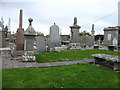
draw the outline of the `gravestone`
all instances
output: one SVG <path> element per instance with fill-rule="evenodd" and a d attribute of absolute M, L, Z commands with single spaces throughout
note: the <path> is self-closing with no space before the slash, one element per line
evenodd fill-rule
<path fill-rule="evenodd" d="M 2 17 L 1 16 L 0 27 L 0 48 L 6 47 L 6 39 L 5 34 L 4 21 Z"/>
<path fill-rule="evenodd" d="M 61 42 L 59 32 L 59 28 L 54 22 L 54 26 L 53 24 L 50 28 L 50 37 L 48 45 L 50 48 L 56 47 L 60 47 L 61 44 L 59 43 Z"/>
<path fill-rule="evenodd" d="M 4 29 L 3 31 L 1 27 L 0 30 L 0 48 L 6 47 L 6 41 L 5 36 L 5 32 Z"/>
<path fill-rule="evenodd" d="M 33 27 L 32 28 L 32 24 L 31 24 L 33 20 L 34 19 L 30 18 L 28 20 L 30 24 L 29 25 L 29 26 L 24 33 L 25 38 L 25 42 L 24 49 L 26 51 L 33 51 L 35 49 L 33 47 L 34 45 L 36 33 Z"/>
<path fill-rule="evenodd" d="M 70 26 L 71 30 L 71 38 L 70 42 L 73 43 L 79 43 L 79 28 L 81 28 L 81 27 L 77 25 L 77 18 L 75 16 L 73 26 Z"/>
<path fill-rule="evenodd" d="M 24 33 L 25 39 L 24 51 L 25 50 L 23 57 L 22 55 L 22 61 L 27 61 L 27 62 L 31 61 L 35 61 L 34 50 L 35 37 L 37 34 L 32 26 L 32 23 L 33 19 L 31 18 L 28 19 L 29 23 L 29 26 Z"/>
<path fill-rule="evenodd" d="M 17 29 L 16 38 L 16 51 L 23 51 L 24 49 L 24 36 L 23 32 L 24 34 L 24 29 L 22 27 L 22 10 L 20 10 L 19 23 L 19 28 Z"/>
<path fill-rule="evenodd" d="M 42 52 L 46 52 L 46 50 L 45 37 L 42 35 L 38 36 L 37 35 L 36 40 L 37 52 L 38 53 Z"/>

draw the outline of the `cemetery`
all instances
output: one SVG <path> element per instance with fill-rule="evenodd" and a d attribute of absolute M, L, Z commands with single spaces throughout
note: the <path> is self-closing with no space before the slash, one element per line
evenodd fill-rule
<path fill-rule="evenodd" d="M 120 41 L 119 37 L 120 27 L 118 26 L 112 27 L 108 27 L 103 29 L 104 35 L 95 35 L 94 24 L 92 24 L 92 28 L 89 34 L 85 36 L 85 31 L 84 34 L 80 34 L 80 28 L 82 27 L 77 24 L 77 17 L 74 17 L 73 21 L 73 25 L 69 26 L 71 34 L 69 35 L 60 35 L 60 30 L 59 26 L 55 23 L 49 28 L 49 35 L 44 35 L 43 33 L 37 32 L 31 24 L 35 22 L 33 18 L 28 18 L 28 26 L 26 30 L 25 28 L 24 30 L 22 20 L 23 22 L 23 10 L 20 10 L 19 17 L 19 26 L 15 34 L 11 34 L 7 27 L 8 26 L 4 27 L 3 19 L 1 17 L 0 26 L 0 52 L 2 60 L 2 68 L 1 66 L 3 73 L 3 88 L 102 88 L 100 87 L 107 88 L 118 88 L 118 84 L 119 80 L 118 76 L 120 75 L 120 62 L 119 58 L 120 54 L 119 49 Z"/>

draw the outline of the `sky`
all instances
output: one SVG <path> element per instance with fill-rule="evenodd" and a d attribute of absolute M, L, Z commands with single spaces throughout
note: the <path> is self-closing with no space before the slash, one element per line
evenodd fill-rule
<path fill-rule="evenodd" d="M 72 26 L 74 21 L 74 17 L 77 17 L 77 24 L 81 27 L 79 31 L 81 32 L 85 30 L 91 33 L 92 24 L 96 25 L 95 26 L 95 35 L 100 34 L 104 34 L 104 33 L 103 29 L 107 27 L 113 26 L 117 26 L 118 24 L 118 11 L 117 13 L 118 7 L 118 1 L 120 0 L 0 0 L 0 17 L 3 17 L 4 21 L 4 25 L 8 25 L 8 19 L 11 18 L 10 28 L 11 32 L 12 32 L 16 33 L 17 29 L 19 26 L 19 13 L 21 8 L 23 11 L 23 27 L 25 31 L 29 25 L 28 18 L 33 18 L 33 20 L 32 25 L 36 32 L 37 31 L 43 33 L 44 35 L 48 35 L 50 30 L 50 27 L 55 23 L 59 26 L 60 30 L 60 34 L 65 35 L 69 35 L 70 33 L 70 27 L 68 26 Z"/>

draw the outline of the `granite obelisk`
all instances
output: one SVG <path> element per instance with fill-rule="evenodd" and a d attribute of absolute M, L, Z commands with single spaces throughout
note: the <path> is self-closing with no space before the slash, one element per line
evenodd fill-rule
<path fill-rule="evenodd" d="M 17 29 L 16 38 L 16 51 L 23 51 L 24 49 L 24 35 L 23 32 L 24 34 L 24 29 L 22 27 L 22 22 L 23 16 L 23 12 L 24 11 L 20 10 L 19 21 L 19 28 Z"/>

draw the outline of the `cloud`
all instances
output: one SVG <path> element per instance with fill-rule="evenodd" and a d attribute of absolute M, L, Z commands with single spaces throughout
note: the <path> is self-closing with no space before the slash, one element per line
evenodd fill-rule
<path fill-rule="evenodd" d="M 2 3 L 2 14 L 0 14 L 0 16 L 3 16 L 6 24 L 7 22 L 8 24 L 8 19 L 10 16 L 11 20 L 11 30 L 16 32 L 17 29 L 19 24 L 19 10 L 22 9 L 23 11 L 23 28 L 27 28 L 28 26 L 28 18 L 31 17 L 33 18 L 33 25 L 35 29 L 45 34 L 49 34 L 49 28 L 54 22 L 61 28 L 62 34 L 70 34 L 70 30 L 69 25 L 70 27 L 73 23 L 73 18 L 76 16 L 78 20 L 78 25 L 82 26 L 80 30 L 86 30 L 90 32 L 92 23 L 95 23 L 96 27 L 96 34 L 101 33 L 103 33 L 102 29 L 105 27 L 110 26 L 117 26 L 117 13 L 115 13 L 115 14 L 105 18 L 104 19 L 99 21 L 100 22 L 92 22 L 102 17 L 107 15 L 117 10 L 117 4 L 119 0 L 38 0 L 26 1 L 17 0 L 20 2 L 16 2 L 13 0 L 11 0 L 15 2 L 10 2 L 6 0 L 2 0 L 0 3 L 1 5 Z M 88 23 L 90 24 L 86 25 L 84 25 Z M 2 1 L 6 1 L 7 2 L 4 2 Z"/>

